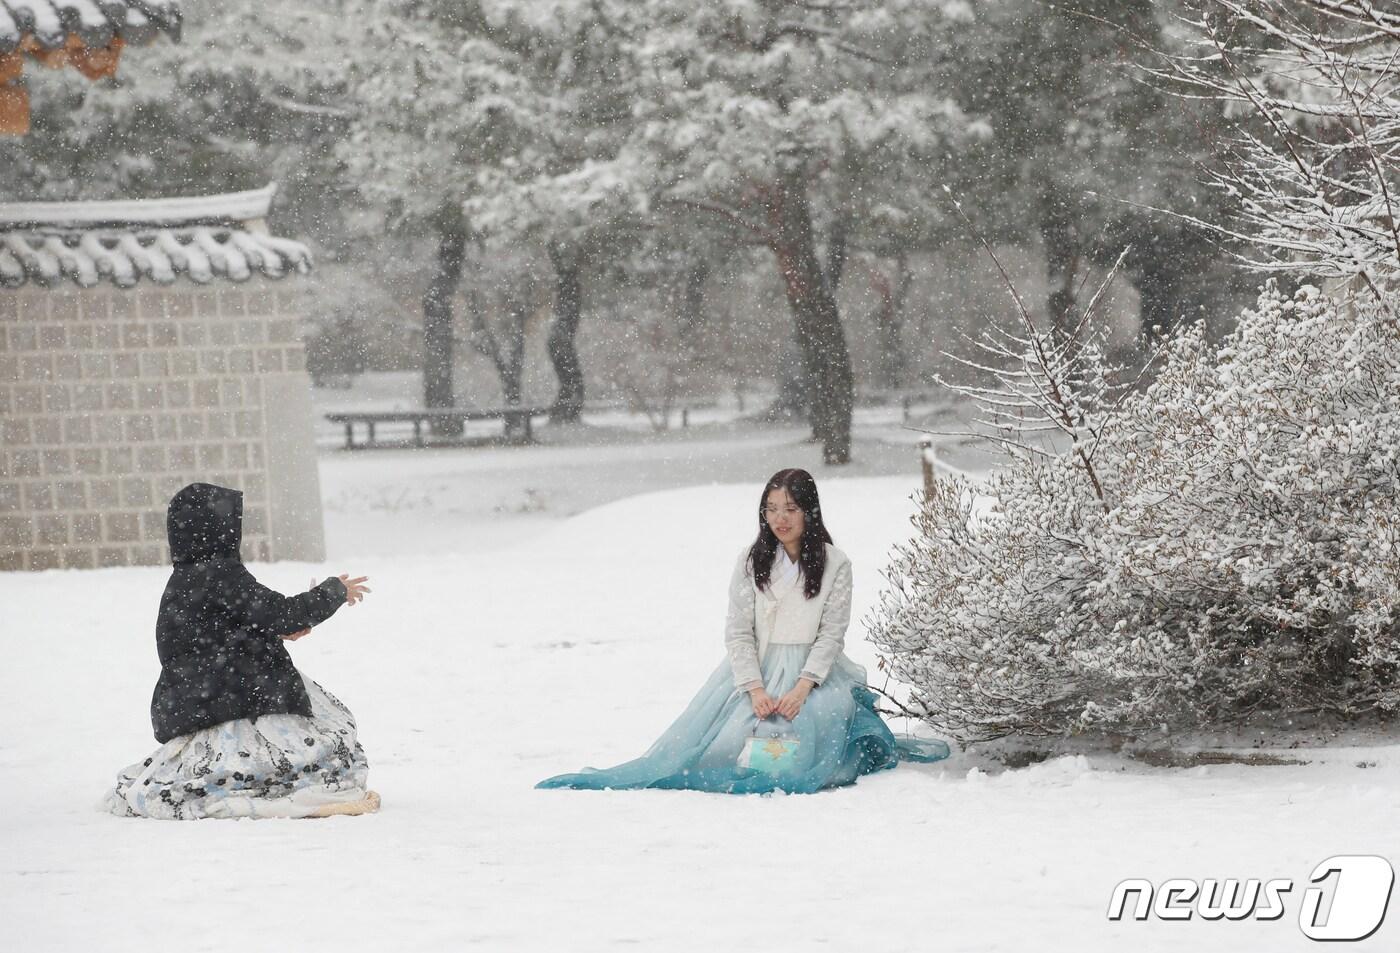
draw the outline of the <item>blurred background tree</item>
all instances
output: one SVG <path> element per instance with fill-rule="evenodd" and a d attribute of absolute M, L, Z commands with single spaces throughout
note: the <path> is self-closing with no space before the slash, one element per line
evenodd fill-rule
<path fill-rule="evenodd" d="M 706 341 L 734 379 L 761 376 L 806 411 L 831 463 L 846 460 L 855 390 L 907 389 L 928 381 L 949 336 L 1003 317 L 1000 295 L 950 207 L 949 192 L 996 245 L 1010 249 L 1043 314 L 1063 325 L 1083 308 L 1082 292 L 1129 245 L 1125 271 L 1139 328 L 1235 312 L 1241 281 L 1208 235 L 1158 207 L 1213 221 L 1221 199 L 1200 180 L 1221 146 L 1221 105 L 1166 98 L 1142 70 L 1153 50 L 1180 44 L 1179 0 L 966 3 L 959 0 L 628 2 L 617 0 L 187 0 L 184 43 L 152 46 L 99 86 L 65 73 L 39 75 L 32 137 L 0 141 L 0 193 L 16 199 L 134 197 L 235 190 L 278 181 L 277 228 L 312 242 L 318 254 L 317 320 L 360 314 L 367 365 L 421 368 L 425 405 L 448 405 L 499 386 L 502 400 L 522 400 L 535 362 L 546 359 L 556 381 L 555 420 L 576 420 L 590 388 L 610 388 L 618 367 L 588 365 L 617 350 L 611 318 L 636 305 L 677 326 L 676 341 Z M 532 324 L 523 349 L 524 384 L 506 386 L 471 339 L 470 296 L 495 293 L 506 262 L 549 271 L 550 322 Z M 688 331 L 724 311 L 742 331 L 723 345 Z M 679 388 L 714 386 L 714 379 L 692 374 Z M 785 326 L 769 310 L 781 301 L 790 316 Z"/>

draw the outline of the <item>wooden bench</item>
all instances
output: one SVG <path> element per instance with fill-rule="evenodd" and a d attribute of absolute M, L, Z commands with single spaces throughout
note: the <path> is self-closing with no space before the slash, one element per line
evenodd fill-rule
<path fill-rule="evenodd" d="M 423 447 L 428 445 L 424 433 L 424 425 L 438 422 L 501 419 L 504 423 L 506 436 L 515 434 L 520 443 L 533 442 L 532 422 L 535 417 L 549 415 L 551 407 L 539 407 L 509 406 L 507 407 L 469 409 L 436 408 L 406 411 L 333 412 L 324 415 L 327 420 L 345 427 L 345 449 L 372 447 L 379 445 L 376 439 L 376 425 L 384 423 L 411 423 L 413 427 L 412 446 Z M 365 442 L 357 445 L 355 441 L 355 424 L 364 424 L 368 430 Z M 463 442 L 452 440 L 436 440 L 435 444 Z"/>

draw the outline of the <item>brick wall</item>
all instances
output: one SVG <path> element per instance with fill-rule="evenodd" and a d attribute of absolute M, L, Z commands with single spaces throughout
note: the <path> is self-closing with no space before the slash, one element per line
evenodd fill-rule
<path fill-rule="evenodd" d="M 167 500 L 185 484 L 204 480 L 244 491 L 244 559 L 323 558 L 317 475 L 310 437 L 310 402 L 298 325 L 300 290 L 294 283 L 255 278 L 244 284 L 142 286 L 126 292 L 116 287 L 0 290 L 0 570 L 167 563 L 164 517 Z"/>

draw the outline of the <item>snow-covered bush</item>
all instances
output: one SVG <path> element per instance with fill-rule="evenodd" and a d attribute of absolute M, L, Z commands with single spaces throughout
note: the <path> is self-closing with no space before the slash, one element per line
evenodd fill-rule
<path fill-rule="evenodd" d="M 1224 724 L 1260 711 L 1357 713 L 1400 709 L 1400 331 L 1388 310 L 1375 303 L 1344 304 L 1307 285 L 1289 299 L 1271 281 L 1218 351 L 1210 348 L 1198 323 L 1169 340 L 1156 382 L 1111 406 L 1106 399 L 1084 408 L 1081 453 L 1019 454 L 981 486 L 960 478 L 939 478 L 916 519 L 917 533 L 894 554 L 887 589 L 869 627 L 886 669 L 913 688 L 911 708 L 934 726 L 965 739 L 1106 729 L 1125 732 Z"/>
<path fill-rule="evenodd" d="M 1024 334 L 991 329 L 978 344 L 996 363 L 962 361 L 993 378 L 992 385 L 955 388 L 975 399 L 1009 463 L 983 486 L 940 479 L 924 501 L 913 540 L 896 550 L 886 593 L 870 625 L 886 668 L 913 688 L 912 708 L 932 724 L 963 738 L 1101 728 L 1127 732 L 1221 725 L 1257 714 L 1395 712 L 1400 706 L 1400 311 L 1400 230 L 1392 197 L 1400 162 L 1392 146 L 1400 129 L 1400 4 L 1393 0 L 1190 0 L 1194 15 L 1179 20 L 1202 47 L 1188 55 L 1162 54 L 1163 68 L 1149 72 L 1184 95 L 1218 100 L 1242 120 L 1216 180 L 1236 212 L 1233 222 L 1191 221 L 1242 247 L 1241 259 L 1257 270 L 1329 281 L 1330 294 L 1306 284 L 1289 298 L 1271 281 L 1218 349 L 1208 346 L 1200 323 L 1166 337 L 1159 376 L 1148 388 L 1113 386 L 1088 314 L 1070 334 L 1041 333 L 1017 294 Z M 1048 450 L 1028 442 L 1042 430 L 1056 431 L 1063 443 Z"/>

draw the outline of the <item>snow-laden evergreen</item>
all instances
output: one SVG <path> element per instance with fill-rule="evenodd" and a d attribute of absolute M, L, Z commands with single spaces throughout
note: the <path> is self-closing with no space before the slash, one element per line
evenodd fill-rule
<path fill-rule="evenodd" d="M 950 44 L 972 21 L 971 6 L 961 0 L 869 0 L 848 4 L 737 0 L 712 5 L 658 0 L 636 3 L 559 0 L 526 4 L 497 0 L 479 5 L 485 32 L 512 56 L 529 86 L 511 102 L 538 122 L 526 148 L 482 169 L 470 191 L 466 210 L 476 228 L 545 241 L 564 285 L 557 297 L 568 302 L 581 274 L 617 267 L 629 245 L 686 244 L 675 235 L 724 228 L 729 242 L 755 243 L 769 250 L 787 292 L 805 376 L 811 385 L 811 417 L 828 463 L 848 462 L 854 377 L 836 296 L 849 248 L 873 236 L 916 235 L 942 214 L 931 170 L 958 144 L 987 134 L 987 127 L 961 110 L 952 94 Z M 566 307 L 555 324 L 572 329 L 578 317 Z"/>

